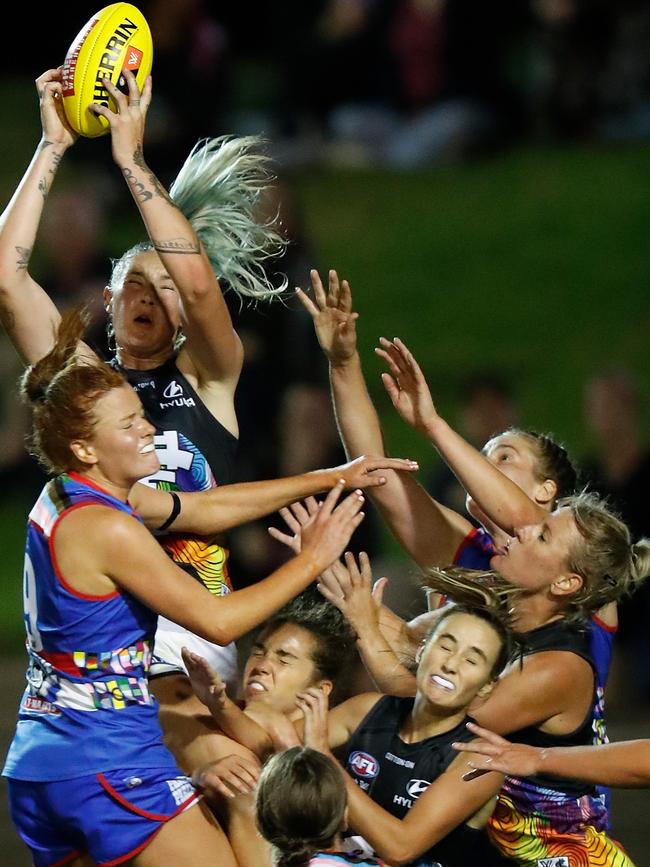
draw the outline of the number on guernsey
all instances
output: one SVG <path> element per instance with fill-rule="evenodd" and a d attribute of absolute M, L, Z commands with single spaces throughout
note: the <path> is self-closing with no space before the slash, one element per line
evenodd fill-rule
<path fill-rule="evenodd" d="M 37 608 L 36 579 L 34 568 L 29 555 L 25 555 L 23 588 L 24 596 L 24 617 L 28 639 L 31 648 L 36 651 L 40 651 L 43 647 L 41 637 L 37 625 L 38 612 Z"/>

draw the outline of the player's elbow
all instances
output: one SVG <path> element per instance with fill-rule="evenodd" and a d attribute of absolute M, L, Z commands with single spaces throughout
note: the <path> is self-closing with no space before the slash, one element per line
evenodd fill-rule
<path fill-rule="evenodd" d="M 381 847 L 381 856 L 385 862 L 395 867 L 405 867 L 413 862 L 422 852 L 408 843 L 408 841 L 401 839 L 393 839 L 387 846 Z M 403 832 L 400 832 L 399 837 L 403 837 Z"/>

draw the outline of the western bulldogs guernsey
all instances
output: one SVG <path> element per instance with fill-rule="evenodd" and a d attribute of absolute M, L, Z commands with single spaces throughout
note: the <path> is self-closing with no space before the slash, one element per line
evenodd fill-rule
<path fill-rule="evenodd" d="M 113 361 L 112 365 L 123 373 L 142 401 L 147 417 L 158 428 L 154 439 L 161 466 L 157 473 L 140 481 L 162 490 L 194 492 L 233 482 L 237 439 L 219 423 L 208 410 L 177 366 L 175 356 L 154 370 L 126 370 Z M 223 538 L 172 533 L 159 537 L 161 544 L 176 564 L 202 583 L 213 595 L 225 595 L 233 590 L 227 568 L 228 552 Z M 176 624 L 161 616 L 156 637 L 155 657 L 151 672 L 153 676 L 184 671 L 180 649 L 184 645 L 206 657 L 227 682 L 235 677 L 235 651 L 232 645 L 225 649 L 192 635 Z"/>
<path fill-rule="evenodd" d="M 596 672 L 596 702 L 593 723 L 594 743 L 608 743 L 604 718 L 604 694 L 612 659 L 614 638 L 617 628 L 609 626 L 593 614 L 586 626 L 589 643 L 589 659 Z M 491 559 L 495 552 L 493 542 L 488 533 L 482 528 L 475 528 L 465 537 L 454 558 L 454 565 L 476 570 L 489 570 Z M 606 788 L 600 791 L 607 792 Z"/>
<path fill-rule="evenodd" d="M 502 854 L 522 865 L 565 864 L 569 867 L 580 867 L 597 863 L 607 867 L 633 867 L 618 845 L 606 836 L 608 815 L 605 795 L 582 781 L 539 776 L 523 780 L 507 777 L 498 798 L 497 805 L 488 825 L 491 838 Z M 558 619 L 524 635 L 526 656 L 550 650 L 572 652 L 582 657 L 595 669 L 587 631 Z M 566 735 L 551 735 L 534 726 L 508 734 L 509 739 L 543 748 L 586 745 L 602 742 L 599 738 L 600 721 L 598 714 L 600 709 L 598 703 L 575 731 Z"/>
<path fill-rule="evenodd" d="M 405 743 L 399 736 L 400 728 L 413 707 L 414 699 L 383 696 L 374 706 L 351 737 L 346 747 L 345 768 L 357 784 L 382 808 L 400 819 L 404 817 L 417 799 L 448 767 L 458 754 L 451 746 L 452 742 L 472 740 L 473 736 L 466 727 L 467 718 L 449 732 L 414 743 Z M 414 862 L 414 867 L 468 867 L 472 865 L 489 865 L 491 861 L 490 847 L 485 832 L 462 824 Z"/>
<path fill-rule="evenodd" d="M 48 482 L 29 515 L 24 574 L 24 617 L 26 626 L 28 656 L 27 687 L 21 703 L 17 728 L 3 771 L 4 775 L 19 780 L 46 782 L 73 778 L 130 766 L 175 769 L 176 762 L 164 746 L 157 716 L 157 704 L 148 690 L 147 679 L 157 615 L 127 592 L 117 590 L 105 596 L 87 596 L 71 588 L 58 570 L 52 547 L 59 523 L 70 510 L 99 504 L 134 515 L 132 508 L 73 472 Z"/>

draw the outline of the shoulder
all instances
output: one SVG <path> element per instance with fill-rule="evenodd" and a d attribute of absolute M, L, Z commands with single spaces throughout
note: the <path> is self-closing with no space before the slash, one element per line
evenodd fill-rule
<path fill-rule="evenodd" d="M 537 686 L 556 691 L 571 688 L 575 685 L 576 678 L 593 677 L 593 668 L 589 661 L 579 654 L 571 650 L 563 649 L 547 649 L 528 656 L 524 657 L 521 672 L 529 682 L 533 678 Z"/>
<path fill-rule="evenodd" d="M 59 538 L 65 537 L 73 534 L 77 543 L 81 537 L 87 545 L 90 541 L 94 544 L 101 538 L 109 538 L 110 544 L 116 547 L 122 543 L 127 543 L 136 538 L 140 538 L 146 531 L 137 519 L 129 513 L 100 502 L 88 501 L 76 505 L 61 515 L 58 523 L 57 534 Z"/>
<path fill-rule="evenodd" d="M 373 692 L 371 693 L 364 693 L 352 697 L 343 702 L 332 709 L 331 715 L 340 722 L 344 723 L 350 728 L 356 728 L 362 721 L 367 714 L 385 697 L 382 693 Z"/>

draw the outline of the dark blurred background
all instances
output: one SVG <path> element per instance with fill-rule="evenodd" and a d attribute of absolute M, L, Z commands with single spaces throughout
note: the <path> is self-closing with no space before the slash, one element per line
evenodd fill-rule
<path fill-rule="evenodd" d="M 503 0 L 494 4 L 455 0 L 286 0 L 278 3 L 209 3 L 198 0 L 156 0 L 142 4 L 154 37 L 154 98 L 148 121 L 145 154 L 149 164 L 167 186 L 198 138 L 223 134 L 262 134 L 278 177 L 261 209 L 279 213 L 292 244 L 276 270 L 287 272 L 291 285 L 307 286 L 310 267 L 335 268 L 351 282 L 359 318 L 360 345 L 373 395 L 381 411 L 391 453 L 420 459 L 422 479 L 438 497 L 459 508 L 459 491 L 430 448 L 399 422 L 382 390 L 373 349 L 379 335 L 403 337 L 424 366 L 440 411 L 477 445 L 512 422 L 554 433 L 583 464 L 585 481 L 612 498 L 637 536 L 650 535 L 650 448 L 648 183 L 650 172 L 650 3 L 637 0 Z M 329 404 L 327 373 L 308 319 L 290 298 L 283 304 L 231 307 L 247 356 L 238 396 L 242 444 L 241 479 L 269 478 L 342 461 Z M 110 140 L 80 140 L 66 156 L 48 203 L 32 262 L 34 274 L 62 307 L 86 300 L 95 312 L 94 338 L 104 340 L 100 292 L 109 274 L 109 259 L 144 235 L 136 208 L 110 156 Z M 4 334 L 0 336 L 0 546 L 0 634 L 4 695 L 2 747 L 11 735 L 22 670 L 21 566 L 24 519 L 43 479 L 22 448 L 27 418 L 14 396 L 19 362 Z M 41 135 L 33 78 L 62 61 L 69 44 L 96 8 L 92 2 L 3 11 L 4 30 L 15 47 L 10 64 L 5 57 L 0 84 L 3 147 L 0 168 L 0 201 L 5 207 Z M 625 606 L 608 698 L 613 737 L 647 736 L 650 717 L 650 589 Z M 356 545 L 373 553 L 378 573 L 392 576 L 392 603 L 405 614 L 418 610 L 417 577 L 371 513 Z M 265 574 L 285 557 L 260 521 L 233 534 L 233 578 L 242 585 Z M 647 793 L 616 793 L 613 828 L 640 865 L 650 865 Z M 0 827 L 0 865 L 28 864 L 6 820 Z"/>

